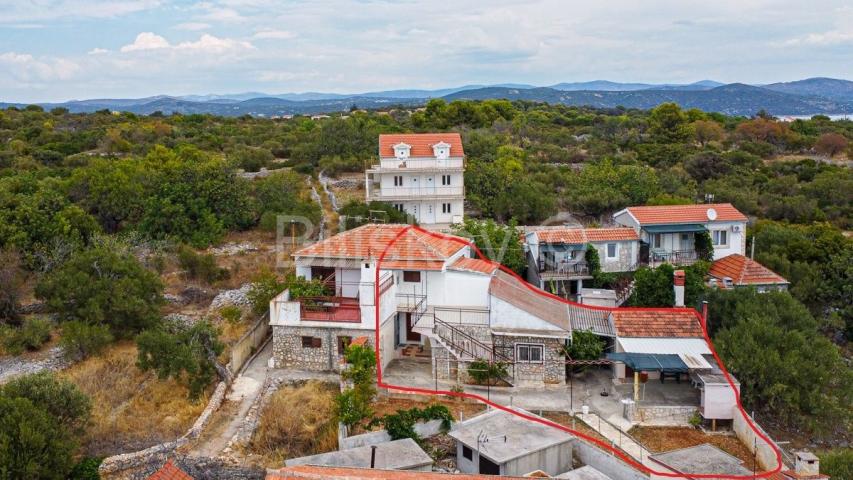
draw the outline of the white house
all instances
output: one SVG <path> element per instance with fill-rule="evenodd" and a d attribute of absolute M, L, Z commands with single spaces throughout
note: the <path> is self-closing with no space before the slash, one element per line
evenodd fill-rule
<path fill-rule="evenodd" d="M 428 134 L 384 134 L 379 136 L 379 163 L 366 170 L 366 200 L 387 202 L 399 210 L 411 214 L 420 225 L 441 227 L 462 221 L 464 211 L 464 152 L 460 135 L 456 133 L 432 133 Z"/>
<path fill-rule="evenodd" d="M 612 215 L 616 223 L 635 229 L 640 238 L 641 244 L 640 261 L 655 265 L 665 262 L 676 264 L 688 264 L 696 262 L 695 233 L 707 231 L 712 239 L 714 261 L 734 253 L 744 255 L 745 251 L 747 217 L 729 203 L 717 204 L 648 206 L 629 207 Z"/>

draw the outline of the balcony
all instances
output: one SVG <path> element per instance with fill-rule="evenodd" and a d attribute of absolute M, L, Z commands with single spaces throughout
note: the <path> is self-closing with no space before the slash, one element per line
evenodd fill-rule
<path fill-rule="evenodd" d="M 556 261 L 548 260 L 541 256 L 538 263 L 540 278 L 545 279 L 569 279 L 590 277 L 589 267 L 586 261 L 580 260 L 562 260 Z"/>
<path fill-rule="evenodd" d="M 305 321 L 337 322 L 346 323 L 361 323 L 361 307 L 358 299 L 342 297 L 304 297 L 299 300 L 300 306 L 300 320 Z"/>
<path fill-rule="evenodd" d="M 402 200 L 416 198 L 424 198 L 428 197 L 435 198 L 452 198 L 464 196 L 464 186 L 460 186 L 409 187 L 394 187 L 384 188 L 374 185 L 368 192 L 368 201 L 376 200 L 381 201 Z"/>
<path fill-rule="evenodd" d="M 410 158 L 403 160 L 395 159 L 382 159 L 378 165 L 373 165 L 368 169 L 368 173 L 380 173 L 406 171 L 414 170 L 417 171 L 462 171 L 464 168 L 464 162 L 462 158 L 454 158 L 440 159 L 432 158 Z"/>
<path fill-rule="evenodd" d="M 647 263 L 652 267 L 656 267 L 662 264 L 667 263 L 677 266 L 682 265 L 690 265 L 694 263 L 698 260 L 697 252 L 691 249 L 681 250 L 668 250 L 657 248 L 650 248 L 648 254 Z"/>

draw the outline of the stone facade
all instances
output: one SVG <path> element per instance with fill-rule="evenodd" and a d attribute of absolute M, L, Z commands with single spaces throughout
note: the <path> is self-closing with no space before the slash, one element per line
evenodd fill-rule
<path fill-rule="evenodd" d="M 352 339 L 362 336 L 367 336 L 370 347 L 374 348 L 374 340 L 375 330 L 330 327 L 284 326 L 274 325 L 273 330 L 273 367 L 278 368 L 287 368 L 316 371 L 339 371 L 343 362 L 343 356 L 339 349 L 339 337 L 348 337 Z"/>
<path fill-rule="evenodd" d="M 699 410 L 694 406 L 646 406 L 642 405 L 638 406 L 635 404 L 633 408 L 626 411 L 628 420 L 645 425 L 675 425 L 684 426 L 689 425 L 690 418 Z"/>
<path fill-rule="evenodd" d="M 564 343 L 563 339 L 519 336 L 494 336 L 495 348 L 507 355 L 515 356 L 515 344 L 521 344 L 544 345 L 544 357 L 542 362 L 534 363 L 525 363 L 516 361 L 514 365 L 508 368 L 515 381 L 515 385 L 532 384 L 565 384 L 565 358 L 562 352 Z"/>

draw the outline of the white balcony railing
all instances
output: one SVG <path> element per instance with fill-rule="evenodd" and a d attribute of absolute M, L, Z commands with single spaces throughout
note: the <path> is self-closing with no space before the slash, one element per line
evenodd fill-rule
<path fill-rule="evenodd" d="M 396 198 L 411 198 L 433 196 L 460 196 L 464 194 L 464 186 L 440 186 L 438 187 L 403 187 L 377 188 L 369 192 L 370 198 L 378 200 Z"/>
<path fill-rule="evenodd" d="M 371 170 L 420 170 L 443 169 L 458 169 L 464 167 L 464 162 L 462 158 L 449 158 L 445 159 L 427 158 L 410 158 L 405 160 L 393 159 L 381 159 L 379 165 L 373 165 Z"/>

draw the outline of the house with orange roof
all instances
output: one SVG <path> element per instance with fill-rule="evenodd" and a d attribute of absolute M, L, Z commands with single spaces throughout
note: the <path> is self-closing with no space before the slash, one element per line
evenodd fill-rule
<path fill-rule="evenodd" d="M 635 270 L 638 264 L 640 247 L 639 237 L 636 231 L 631 227 L 599 228 L 546 227 L 528 232 L 525 236 L 525 247 L 527 258 L 527 280 L 537 287 L 566 298 L 576 299 L 583 288 L 583 281 L 592 279 L 592 273 L 586 259 L 587 247 L 592 246 L 598 253 L 601 272 L 625 272 Z"/>
<path fill-rule="evenodd" d="M 709 286 L 726 289 L 744 287 L 756 288 L 760 292 L 787 290 L 789 284 L 787 280 L 758 262 L 748 257 L 738 254 L 732 254 L 713 262 L 709 271 Z"/>
<path fill-rule="evenodd" d="M 747 217 L 729 203 L 715 204 L 644 206 L 635 206 L 626 208 L 614 214 L 613 219 L 617 224 L 632 228 L 637 232 L 640 242 L 640 261 L 655 266 L 665 262 L 677 265 L 686 265 L 694 263 L 698 258 L 695 236 L 701 232 L 707 232 L 711 239 L 714 260 L 733 254 L 745 254 Z"/>
<path fill-rule="evenodd" d="M 462 221 L 464 210 L 464 152 L 461 137 L 458 133 L 435 133 L 411 134 L 384 134 L 379 136 L 379 163 L 372 166 L 365 172 L 366 202 L 377 201 L 386 202 L 411 216 L 421 225 L 433 227 L 445 227 Z"/>

